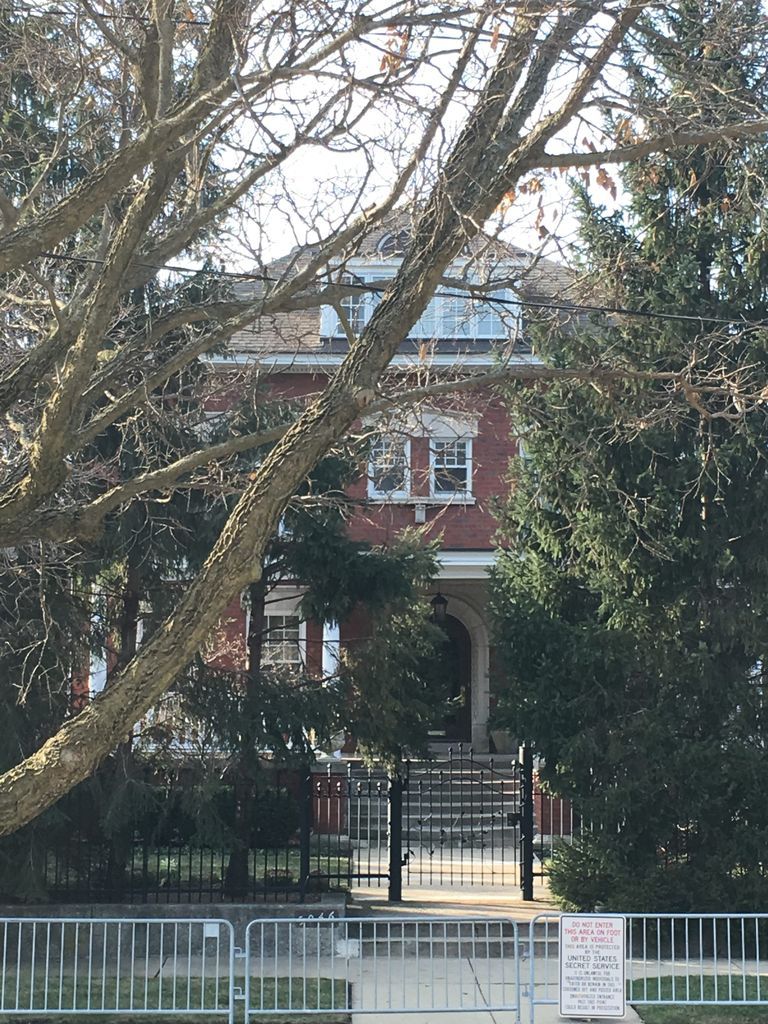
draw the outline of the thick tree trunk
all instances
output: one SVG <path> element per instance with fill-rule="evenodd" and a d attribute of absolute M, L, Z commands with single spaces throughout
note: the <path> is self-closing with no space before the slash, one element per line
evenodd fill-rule
<path fill-rule="evenodd" d="M 82 713 L 68 722 L 33 755 L 0 778 L 0 834 L 9 834 L 35 817 L 93 771 L 100 761 L 124 739 L 132 724 L 145 714 L 202 646 L 228 602 L 246 586 L 260 579 L 263 553 L 281 513 L 306 476 L 329 449 L 375 401 L 382 374 L 431 299 L 447 267 L 519 178 L 523 162 L 568 120 L 632 23 L 623 18 L 593 57 L 588 69 L 569 93 L 558 114 L 545 119 L 522 140 L 507 131 L 507 110 L 524 64 L 517 36 L 506 43 L 417 223 L 409 250 L 392 284 L 324 394 L 311 404 L 265 459 L 240 498 L 201 572 L 173 613 L 109 688 Z M 636 19 L 642 8 L 632 8 Z M 488 160 L 491 151 L 500 159 Z"/>
<path fill-rule="evenodd" d="M 123 591 L 119 622 L 119 638 L 117 658 L 107 677 L 107 687 L 126 665 L 135 657 L 138 646 L 138 631 L 141 595 L 141 578 L 140 555 L 135 542 L 127 554 L 126 579 Z M 106 868 L 106 887 L 111 899 L 121 899 L 126 888 L 128 864 L 133 840 L 134 829 L 131 821 L 118 826 L 117 831 L 111 836 Z M 132 738 L 130 735 L 118 748 L 110 768 L 113 793 L 121 776 L 130 772 L 132 765 Z"/>
<path fill-rule="evenodd" d="M 132 724 L 148 711 L 203 645 L 228 602 L 260 574 L 260 559 L 282 511 L 303 479 L 338 438 L 342 436 L 374 400 L 376 383 L 397 348 L 428 302 L 448 261 L 458 252 L 464 239 L 455 213 L 429 210 L 423 216 L 433 221 L 436 211 L 447 222 L 440 232 L 424 227 L 429 249 L 379 307 L 362 339 L 346 360 L 326 393 L 310 406 L 268 456 L 239 501 L 199 575 L 173 613 L 109 688 L 77 717 L 68 722 L 34 754 L 0 777 L 0 835 L 11 833 L 45 810 L 94 770 L 100 761 L 124 739 Z"/>
<path fill-rule="evenodd" d="M 242 725 L 240 755 L 234 769 L 234 826 L 235 844 L 231 851 L 225 877 L 225 892 L 231 896 L 247 896 L 250 878 L 249 863 L 253 833 L 258 750 L 256 746 L 253 720 L 259 688 L 265 621 L 265 587 L 263 579 L 249 586 L 250 619 L 247 640 L 247 668 L 244 676 L 245 698 L 245 714 Z"/>

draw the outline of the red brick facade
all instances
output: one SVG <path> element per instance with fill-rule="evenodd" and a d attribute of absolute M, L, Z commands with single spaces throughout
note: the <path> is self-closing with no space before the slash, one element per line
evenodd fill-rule
<path fill-rule="evenodd" d="M 497 524 L 492 512 L 494 500 L 507 491 L 508 466 L 519 450 L 500 398 L 488 391 L 464 389 L 425 401 L 425 408 L 397 410 L 395 432 L 384 423 L 383 437 L 410 438 L 406 479 L 400 462 L 395 476 L 403 486 L 376 496 L 365 465 L 350 494 L 357 502 L 349 527 L 353 538 L 377 544 L 390 542 L 407 527 L 422 526 L 427 540 L 440 539 L 440 574 L 428 599 L 439 593 L 448 600 L 448 615 L 456 619 L 471 650 L 462 649 L 460 663 L 470 665 L 470 678 L 462 689 L 471 712 L 471 735 L 461 736 L 479 751 L 516 745 L 491 729 L 493 656 L 487 582 Z M 434 314 L 403 345 L 391 364 L 389 384 L 398 372 L 405 387 L 444 381 L 447 374 L 489 371 L 501 361 L 531 360 L 518 295 L 534 300 L 566 295 L 571 282 L 565 269 L 547 260 L 530 260 L 529 255 L 488 237 L 472 241 L 456 266 L 466 266 L 490 287 L 492 282 L 506 282 L 481 314 L 474 305 L 463 321 L 451 312 L 451 295 L 435 296 Z M 301 403 L 322 392 L 348 350 L 347 331 L 333 312 L 315 307 L 260 320 L 231 339 L 231 354 L 239 368 L 255 363 L 266 372 L 273 395 Z M 327 268 L 335 280 L 343 271 L 355 275 L 355 280 L 374 282 L 396 271 L 397 259 L 382 241 L 410 225 L 407 213 L 401 211 L 362 240 L 358 253 L 342 266 Z M 370 634 L 370 625 L 357 615 L 341 625 L 306 623 L 303 642 L 306 664 L 314 671 L 334 644 L 352 644 Z M 451 476 L 445 497 L 430 493 L 430 483 L 438 491 L 438 470 L 430 468 L 430 451 L 437 466 L 437 453 L 446 442 L 471 457 L 471 489 Z M 236 633 L 245 634 L 245 616 L 240 608 L 230 608 L 225 629 L 236 649 Z M 363 307 L 371 314 L 371 302 L 356 305 L 349 295 L 348 326 Z M 220 363 L 220 373 L 226 375 L 233 362 Z M 243 284 L 243 297 L 260 286 Z M 227 386 L 219 388 L 220 401 L 227 402 Z M 379 465 L 379 480 L 388 477 L 386 472 Z M 375 433 L 375 423 L 360 424 Z"/>
<path fill-rule="evenodd" d="M 452 400 L 450 395 L 440 397 L 439 409 L 475 414 L 478 418 L 477 436 L 473 438 L 472 504 L 429 498 L 429 438 L 422 436 L 411 437 L 412 498 L 429 500 L 425 512 L 428 540 L 441 535 L 443 547 L 450 550 L 491 550 L 496 523 L 490 509 L 493 499 L 504 494 L 509 461 L 517 452 L 516 442 L 511 436 L 508 418 L 499 398 L 479 389 L 475 392 L 463 393 Z M 404 529 L 414 525 L 416 500 L 376 501 L 367 499 L 367 483 L 364 473 L 349 493 L 362 505 L 350 524 L 351 535 L 357 539 L 378 543 L 390 541 Z M 273 378 L 273 393 L 287 399 L 308 398 L 321 391 L 328 378 L 323 375 L 291 372 Z"/>
<path fill-rule="evenodd" d="M 410 437 L 410 484 L 408 497 L 373 499 L 368 494 L 367 466 L 361 465 L 361 475 L 350 491 L 357 504 L 349 525 L 353 538 L 377 544 L 391 542 L 405 529 L 418 524 L 424 528 L 426 539 L 440 539 L 442 550 L 461 565 L 455 572 L 446 565 L 434 588 L 448 597 L 450 613 L 466 626 L 473 645 L 472 664 L 472 733 L 464 738 L 479 750 L 489 750 L 490 739 L 488 722 L 492 701 L 488 674 L 493 661 L 487 625 L 485 569 L 493 548 L 496 521 L 492 513 L 493 500 L 505 494 L 508 465 L 518 451 L 501 399 L 487 391 L 480 390 L 444 395 L 429 407 L 432 414 L 453 415 L 472 423 L 472 466 L 471 497 L 458 499 L 430 497 L 429 435 L 422 429 Z M 221 633 L 214 646 L 214 656 L 229 668 L 245 662 L 246 615 L 239 602 L 233 602 L 224 617 Z M 323 390 L 328 380 L 327 373 L 301 372 L 295 365 L 283 372 L 274 372 L 269 380 L 273 396 L 298 402 L 309 401 Z M 324 625 L 308 621 L 303 642 L 305 662 L 310 672 L 322 676 Z M 344 648 L 368 639 L 371 627 L 363 613 L 356 613 L 339 625 L 338 639 Z M 218 394 L 228 394 L 225 387 Z"/>

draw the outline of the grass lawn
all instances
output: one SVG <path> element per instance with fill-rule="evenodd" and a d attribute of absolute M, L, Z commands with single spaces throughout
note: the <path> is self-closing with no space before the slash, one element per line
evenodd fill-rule
<path fill-rule="evenodd" d="M 228 989 L 226 979 L 177 978 L 175 985 L 170 977 L 122 978 L 118 987 L 114 978 L 92 977 L 89 985 L 86 970 L 75 986 L 71 979 L 63 978 L 59 997 L 59 977 L 53 970 L 47 979 L 38 972 L 33 977 L 28 970 L 17 977 L 7 974 L 0 992 L 0 1022 L 18 1021 L 27 1009 L 30 1021 L 43 1019 L 47 1022 L 85 1021 L 95 1015 L 100 1022 L 115 1022 L 140 1019 L 143 1011 L 152 1011 L 152 1021 L 168 1024 L 179 1019 L 187 1007 L 193 1011 L 186 1019 L 207 1024 L 219 1024 L 227 1019 Z M 296 1021 L 290 1010 L 306 1009 L 332 1011 L 327 1014 L 314 1014 L 312 1019 L 319 1024 L 342 1024 L 349 1020 L 347 983 L 342 979 L 268 978 L 251 978 L 251 1007 L 255 1010 L 263 1007 L 272 1023 Z M 243 1002 L 235 1001 L 235 1021 L 243 1019 Z M 11 1016 L 3 1012 L 11 1009 L 22 1011 Z M 164 1016 L 176 1006 L 177 1014 Z"/>
<path fill-rule="evenodd" d="M 685 1005 L 672 1006 L 635 1004 L 636 1010 L 646 1024 L 764 1024 L 768 1019 L 768 979 L 751 976 L 731 979 L 730 991 L 727 977 L 679 977 L 650 978 L 646 983 L 638 979 L 628 982 L 628 1001 L 639 998 L 668 1000 L 673 998 L 713 1000 L 717 997 L 723 1000 L 753 999 L 760 998 L 766 1000 L 766 1005 L 752 1006 L 719 1005 L 715 1006 Z"/>
<path fill-rule="evenodd" d="M 722 1006 L 713 1007 L 695 1006 L 684 1007 L 638 1006 L 636 1010 L 646 1024 L 764 1024 L 768 1018 L 767 1008 L 763 1006 L 726 1007 Z"/>
<path fill-rule="evenodd" d="M 126 893 L 153 891 L 187 893 L 223 891 L 229 857 L 226 851 L 181 847 L 149 850 L 145 859 L 143 848 L 137 847 L 127 857 L 125 874 L 120 883 L 120 889 Z M 253 892 L 288 889 L 298 886 L 301 875 L 301 855 L 297 846 L 278 850 L 261 849 L 249 851 L 248 889 Z M 48 865 L 44 883 L 50 893 L 98 893 L 104 886 L 105 857 L 102 850 L 92 863 L 90 851 L 83 850 L 82 855 L 74 857 L 62 864 L 52 860 Z M 320 849 L 311 850 L 310 875 L 319 875 L 326 888 L 335 889 L 343 884 L 351 867 L 351 852 Z"/>
<path fill-rule="evenodd" d="M 99 1024 L 133 1024 L 140 1021 L 151 1021 L 155 1024 L 178 1024 L 183 1021 L 193 1024 L 220 1024 L 227 1021 L 226 1015 L 211 1016 L 201 1015 L 184 1017 L 179 1015 L 170 1016 L 161 1014 L 131 1016 L 121 1012 L 118 1016 L 110 1013 L 85 1015 L 48 1013 L 27 1016 L 17 1015 L 10 1016 L 0 1013 L 0 1021 L 4 1024 L 44 1024 L 85 1024 L 89 1021 Z M 350 1024 L 351 1013 L 344 1011 L 330 1011 L 326 1013 L 314 1013 L 310 1016 L 298 1018 L 295 1013 L 276 1012 L 259 1015 L 258 1020 L 263 1020 L 272 1024 L 296 1024 L 299 1019 L 310 1020 L 316 1024 Z M 243 1004 L 237 1003 L 235 1009 L 234 1024 L 243 1024 L 244 1019 Z"/>
<path fill-rule="evenodd" d="M 319 979 L 311 978 L 291 977 L 293 978 L 279 978 L 276 989 L 274 978 L 251 978 L 250 1004 L 253 1010 L 263 1007 L 267 1011 L 274 1007 L 276 1011 L 283 1012 L 293 1009 L 337 1009 L 346 1010 L 349 1005 L 349 990 L 346 980 L 323 978 Z"/>

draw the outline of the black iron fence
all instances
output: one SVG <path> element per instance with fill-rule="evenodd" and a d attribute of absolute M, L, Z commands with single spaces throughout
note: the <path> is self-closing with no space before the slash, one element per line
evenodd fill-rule
<path fill-rule="evenodd" d="M 329 765 L 324 773 L 314 773 L 311 779 L 311 833 L 309 877 L 330 887 L 350 888 L 354 885 L 384 886 L 390 883 L 390 846 L 400 846 L 397 837 L 390 843 L 390 823 L 397 779 L 380 770 L 372 769 L 350 762 L 345 765 Z M 395 804 L 395 818 L 402 816 Z M 347 853 L 346 858 L 339 855 L 341 848 Z"/>
<path fill-rule="evenodd" d="M 356 884 L 387 885 L 389 861 L 387 831 L 390 780 L 383 774 L 350 763 L 304 772 L 274 773 L 270 786 L 249 793 L 239 784 L 218 787 L 213 805 L 219 828 L 195 821 L 190 805 L 196 801 L 178 781 L 170 787 L 151 785 L 150 809 L 141 801 L 134 820 L 125 820 L 108 834 L 87 795 L 68 808 L 71 821 L 36 840 L 33 853 L 0 850 L 7 864 L 14 855 L 25 862 L 25 885 L 20 885 L 12 864 L 0 881 L 0 902 L 115 902 L 165 904 L 310 900 L 324 892 L 347 889 Z M 205 842 L 200 833 L 215 833 Z"/>
<path fill-rule="evenodd" d="M 390 900 L 401 900 L 404 886 L 520 885 L 526 898 L 532 898 L 533 876 L 545 870 L 548 855 L 534 846 L 543 826 L 559 838 L 571 829 L 562 808 L 534 793 L 533 774 L 513 759 L 478 759 L 460 747 L 443 761 L 406 763 L 398 774 L 367 768 L 356 762 L 337 762 L 303 771 L 267 773 L 257 792 L 238 781 L 219 787 L 211 806 L 218 816 L 219 832 L 194 817 L 195 790 L 178 779 L 165 790 L 155 783 L 151 803 L 138 801 L 139 813 L 106 836 L 103 822 L 85 805 L 69 819 L 76 824 L 60 830 L 35 849 L 33 886 L 18 887 L 12 870 L 0 884 L 0 899 L 66 903 L 179 904 L 310 900 L 325 892 L 346 890 L 358 886 L 387 888 Z"/>
<path fill-rule="evenodd" d="M 299 840 L 278 848 L 249 849 L 245 851 L 232 847 L 192 845 L 182 840 L 171 840 L 159 845 L 147 840 L 139 840 L 121 848 L 117 857 L 113 845 L 95 843 L 89 838 L 76 833 L 67 841 L 46 849 L 43 856 L 41 884 L 46 898 L 53 902 L 113 902 L 170 904 L 299 900 L 329 887 L 327 882 L 301 876 L 301 848 Z M 232 864 L 238 861 L 237 880 L 232 879 Z M 339 872 L 335 863 L 331 870 Z"/>

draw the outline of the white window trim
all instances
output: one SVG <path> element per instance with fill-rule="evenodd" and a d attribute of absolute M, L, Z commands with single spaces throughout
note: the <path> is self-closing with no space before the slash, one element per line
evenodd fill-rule
<path fill-rule="evenodd" d="M 380 413 L 363 417 L 363 425 L 371 431 L 376 431 L 383 436 L 398 434 L 411 438 L 449 438 L 458 440 L 477 437 L 479 430 L 479 415 L 445 410 L 422 409 L 417 411 L 388 415 Z"/>
<path fill-rule="evenodd" d="M 505 305 L 506 319 L 502 317 L 502 332 L 483 329 L 475 317 L 471 330 L 459 333 L 447 330 L 446 319 L 448 306 L 439 302 L 439 295 L 431 300 L 421 319 L 428 314 L 433 302 L 438 301 L 438 306 L 432 308 L 436 316 L 435 329 L 431 336 L 435 341 L 456 339 L 468 342 L 482 340 L 504 342 L 518 337 L 521 329 L 522 309 L 515 292 L 509 288 L 499 288 L 493 295 L 509 302 L 517 302 L 517 306 Z M 347 274 L 364 282 L 393 279 L 399 267 L 399 259 L 396 266 L 391 260 L 386 262 L 365 261 L 362 265 L 352 262 L 347 264 Z M 345 334 L 335 309 L 325 304 L 321 309 L 321 337 L 334 338 L 344 338 Z M 367 324 L 373 313 L 377 296 L 372 292 L 365 292 L 363 322 Z M 453 266 L 454 271 L 461 274 L 461 266 L 467 260 L 459 260 Z M 409 332 L 408 338 L 420 339 L 424 334 Z M 455 289 L 450 290 L 458 293 L 454 297 L 469 300 L 469 295 L 463 296 Z M 498 308 L 490 304 L 489 309 L 493 312 L 498 312 Z"/>
<path fill-rule="evenodd" d="M 447 436 L 435 436 L 430 439 L 429 446 L 429 478 L 430 496 L 444 500 L 459 503 L 473 497 L 473 437 L 449 435 Z M 458 491 L 438 491 L 435 486 L 436 452 L 434 442 L 454 443 L 458 441 L 464 441 L 466 448 L 467 485 L 466 490 Z"/>
<path fill-rule="evenodd" d="M 327 621 L 322 624 L 322 655 L 321 660 L 323 677 L 327 680 L 338 674 L 341 649 L 341 639 L 339 622 Z"/>
<path fill-rule="evenodd" d="M 298 647 L 301 667 L 306 669 L 307 663 L 307 621 L 300 617 L 298 607 L 303 595 L 284 587 L 277 587 L 266 599 L 264 614 L 267 619 L 270 615 L 279 616 L 299 616 L 298 641 Z M 250 608 L 246 607 L 244 636 L 247 652 L 247 644 L 250 626 Z"/>
<path fill-rule="evenodd" d="M 368 499 L 369 503 L 381 505 L 388 504 L 409 507 L 429 507 L 438 506 L 443 507 L 447 505 L 460 506 L 473 506 L 477 504 L 477 498 L 469 493 L 445 492 L 434 495 L 401 497 L 397 498 L 372 497 Z"/>
<path fill-rule="evenodd" d="M 296 612 L 285 613 L 265 610 L 265 630 L 261 647 L 262 655 L 262 667 L 283 669 L 300 670 L 306 666 L 306 660 L 304 650 L 306 643 L 306 628 L 304 628 L 304 644 L 302 640 L 302 630 L 303 622 Z M 280 618 L 284 626 L 286 619 L 296 621 L 295 660 L 264 660 L 266 655 L 273 651 L 272 642 L 275 638 L 272 634 L 273 626 L 269 620 Z M 282 651 L 284 645 L 289 652 L 294 650 L 291 638 L 286 639 L 278 639 L 277 643 Z"/>
<path fill-rule="evenodd" d="M 465 413 L 456 413 L 449 411 L 437 411 L 424 410 L 414 414 L 409 423 L 410 432 L 417 436 L 443 440 L 470 440 L 478 435 L 479 427 L 479 416 Z"/>
<path fill-rule="evenodd" d="M 374 467 L 372 459 L 369 459 L 367 470 L 367 494 L 369 499 L 382 502 L 396 500 L 400 501 L 409 499 L 411 495 L 412 477 L 411 446 L 411 438 L 406 438 L 399 442 L 403 445 L 405 460 L 404 487 L 400 490 L 378 491 L 374 485 Z M 390 439 L 393 435 L 383 434 L 382 439 Z M 401 438 L 395 437 L 396 442 Z"/>

